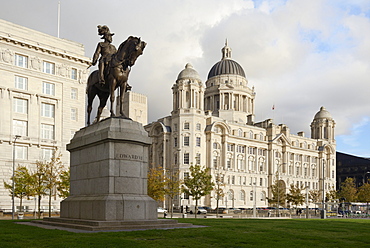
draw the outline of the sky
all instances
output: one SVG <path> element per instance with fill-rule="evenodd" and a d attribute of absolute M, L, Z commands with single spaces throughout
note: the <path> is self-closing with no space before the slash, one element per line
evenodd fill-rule
<path fill-rule="evenodd" d="M 149 123 L 170 114 L 172 107 L 172 86 L 181 70 L 190 62 L 205 83 L 210 68 L 221 59 L 221 49 L 227 39 L 232 51 L 232 59 L 238 62 L 245 70 L 250 87 L 255 87 L 256 94 L 256 122 L 273 117 L 275 124 L 286 123 L 293 133 L 303 131 L 310 137 L 310 124 L 322 105 L 330 112 L 336 123 L 335 131 L 338 151 L 362 157 L 370 157 L 370 0 L 364 0 L 206 0 L 143 0 L 139 1 L 119 0 L 60 0 L 60 37 L 81 43 L 85 46 L 85 55 L 91 57 L 100 38 L 97 34 L 97 25 L 108 25 L 111 31 L 115 33 L 113 44 L 117 46 L 131 35 L 141 37 L 147 44 L 143 56 L 139 57 L 131 71 L 129 82 L 133 87 L 133 91 L 146 95 L 148 99 Z M 55 36 L 58 34 L 58 0 L 0 0 L 0 19 L 8 21 Z"/>

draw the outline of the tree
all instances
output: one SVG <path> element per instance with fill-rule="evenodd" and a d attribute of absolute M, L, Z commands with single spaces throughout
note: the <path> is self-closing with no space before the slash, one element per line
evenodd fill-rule
<path fill-rule="evenodd" d="M 57 182 L 57 186 L 58 196 L 62 198 L 67 198 L 70 194 L 70 170 L 66 170 L 61 173 L 59 177 L 59 181 Z"/>
<path fill-rule="evenodd" d="M 40 161 L 36 161 L 36 170 L 31 175 L 31 182 L 33 194 L 38 197 L 38 218 L 41 218 L 41 200 L 42 196 L 46 195 L 46 182 L 45 169 L 45 165 L 44 163 Z"/>
<path fill-rule="evenodd" d="M 49 162 L 45 162 L 44 165 L 44 175 L 46 192 L 48 196 L 49 213 L 49 217 L 51 217 L 51 207 L 52 197 L 57 195 L 57 191 L 56 188 L 61 174 L 64 170 L 64 167 L 60 157 L 62 157 L 61 153 L 57 154 L 57 149 L 55 149 L 53 153 L 53 155 Z"/>
<path fill-rule="evenodd" d="M 286 199 L 285 186 L 283 181 L 279 180 L 276 179 L 274 183 L 270 186 L 272 197 L 268 199 L 269 204 L 271 204 L 276 207 L 279 208 L 279 206 L 284 205 L 285 205 Z M 277 175 L 276 178 L 278 178 Z"/>
<path fill-rule="evenodd" d="M 148 174 L 147 187 L 148 195 L 157 201 L 164 201 L 166 192 L 165 185 L 166 187 L 165 176 L 162 167 L 152 167 L 151 169 L 150 167 Z"/>
<path fill-rule="evenodd" d="M 366 214 L 368 214 L 370 198 L 370 183 L 365 183 L 359 188 L 357 197 L 359 201 L 367 203 Z"/>
<path fill-rule="evenodd" d="M 189 177 L 185 178 L 184 181 L 182 188 L 182 191 L 195 199 L 195 218 L 197 217 L 198 201 L 201 197 L 210 194 L 210 193 L 213 189 L 214 184 L 211 179 L 212 179 L 212 177 L 209 173 L 209 168 L 201 169 L 203 168 L 199 165 L 191 165 L 189 169 L 190 169 L 190 173 Z"/>
<path fill-rule="evenodd" d="M 326 193 L 326 201 L 330 202 L 333 201 L 338 198 L 337 195 L 337 191 L 335 189 L 330 187 L 328 191 Z"/>
<path fill-rule="evenodd" d="M 313 190 L 310 190 L 309 193 L 309 198 L 315 205 L 315 206 L 320 202 L 322 198 L 321 195 L 321 191 L 317 189 Z M 315 216 L 316 214 L 316 208 L 315 210 Z"/>
<path fill-rule="evenodd" d="M 353 178 L 346 178 L 346 180 L 345 181 L 341 183 L 340 190 L 338 194 L 339 198 L 345 198 L 347 202 L 352 202 L 356 200 L 357 196 L 357 189 L 355 183 L 355 179 Z"/>
<path fill-rule="evenodd" d="M 223 177 L 219 174 L 217 174 L 215 180 L 215 187 L 214 187 L 216 203 L 216 216 L 218 217 L 219 200 L 221 200 L 225 195 L 223 188 L 225 185 L 223 181 Z"/>
<path fill-rule="evenodd" d="M 300 205 L 304 203 L 305 199 L 305 195 L 303 193 L 302 195 L 302 190 L 304 190 L 303 186 L 291 184 L 290 185 L 289 193 L 287 195 L 287 202 L 291 203 L 296 206 L 296 208 Z"/>
<path fill-rule="evenodd" d="M 24 197 L 29 200 L 31 196 L 33 196 L 32 188 L 31 187 L 31 176 L 26 166 L 18 166 L 16 170 L 14 172 L 14 179 L 13 176 L 11 178 L 12 182 L 14 180 L 14 197 L 19 198 L 20 200 L 20 210 L 21 212 L 23 208 L 22 206 L 22 202 Z M 4 183 L 4 187 L 9 190 L 11 198 L 13 195 L 13 184 L 9 184 L 5 182 Z"/>
<path fill-rule="evenodd" d="M 178 172 L 174 173 L 175 172 L 169 172 L 165 177 L 165 192 L 168 197 L 169 197 L 170 201 L 170 205 L 171 219 L 173 216 L 173 199 L 180 194 L 180 190 L 181 182 L 179 178 L 179 174 Z"/>

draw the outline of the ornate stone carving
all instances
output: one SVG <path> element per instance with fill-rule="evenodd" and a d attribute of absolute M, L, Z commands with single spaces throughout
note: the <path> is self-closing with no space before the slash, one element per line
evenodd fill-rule
<path fill-rule="evenodd" d="M 14 59 L 14 52 L 8 49 L 7 49 L 3 51 L 2 52 L 2 60 L 7 63 L 13 63 Z"/>
<path fill-rule="evenodd" d="M 41 62 L 40 58 L 36 57 L 32 57 L 30 61 L 30 66 L 32 69 L 40 71 L 41 69 Z"/>

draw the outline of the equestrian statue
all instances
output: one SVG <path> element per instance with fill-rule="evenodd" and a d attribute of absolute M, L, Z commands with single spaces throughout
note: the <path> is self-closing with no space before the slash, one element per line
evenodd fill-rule
<path fill-rule="evenodd" d="M 100 26 L 99 24 L 98 29 L 98 33 L 104 41 L 98 43 L 97 47 L 92 60 L 92 65 L 96 65 L 99 58 L 98 70 L 93 71 L 88 77 L 87 86 L 88 104 L 87 109 L 88 117 L 87 124 L 90 125 L 90 117 L 92 109 L 92 104 L 95 97 L 98 96 L 99 100 L 99 105 L 95 122 L 99 121 L 103 109 L 106 105 L 109 95 L 111 106 L 110 111 L 111 117 L 115 116 L 113 103 L 114 105 L 115 96 L 114 92 L 119 86 L 120 90 L 119 106 L 120 116 L 125 117 L 123 111 L 123 100 L 125 92 L 131 89 L 131 86 L 127 82 L 131 68 L 135 63 L 136 59 L 142 54 L 146 44 L 141 38 L 131 36 L 116 49 L 114 45 L 111 44 L 114 33 L 111 33 L 109 29 L 106 25 Z"/>

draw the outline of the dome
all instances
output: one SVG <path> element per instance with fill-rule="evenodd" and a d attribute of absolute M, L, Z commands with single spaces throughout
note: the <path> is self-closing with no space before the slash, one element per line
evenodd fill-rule
<path fill-rule="evenodd" d="M 185 70 L 184 68 L 179 74 L 177 80 L 184 79 L 190 79 L 190 78 L 199 80 L 200 81 L 201 81 L 200 77 L 197 71 L 193 69 L 193 66 L 189 63 L 188 62 L 185 66 Z"/>
<path fill-rule="evenodd" d="M 228 74 L 239 75 L 243 77 L 246 77 L 243 69 L 238 63 L 233 60 L 229 59 L 222 59 L 222 60 L 216 63 L 211 69 L 208 75 L 208 79 L 212 78 L 212 77 L 224 74 Z"/>
<path fill-rule="evenodd" d="M 243 68 L 238 63 L 231 59 L 231 49 L 232 48 L 228 47 L 227 39 L 225 45 L 222 49 L 222 57 L 221 61 L 217 62 L 211 69 L 208 75 L 208 79 L 209 79 L 215 76 L 226 74 L 238 75 L 244 77 L 246 77 Z"/>
<path fill-rule="evenodd" d="M 319 112 L 317 112 L 314 118 L 315 119 L 332 119 L 332 117 L 330 113 L 324 108 L 326 107 L 321 107 Z"/>

